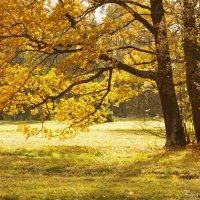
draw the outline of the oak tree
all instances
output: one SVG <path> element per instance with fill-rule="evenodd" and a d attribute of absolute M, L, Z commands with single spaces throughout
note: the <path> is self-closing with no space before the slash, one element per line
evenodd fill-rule
<path fill-rule="evenodd" d="M 176 96 L 173 78 L 172 61 L 170 53 L 165 14 L 165 8 L 162 0 L 135 1 L 123 0 L 100 0 L 96 1 L 60 0 L 54 5 L 44 0 L 32 0 L 28 1 L 18 0 L 3 0 L 1 4 L 0 22 L 1 72 L 1 83 L 0 92 L 3 97 L 0 101 L 0 108 L 5 112 L 12 114 L 23 111 L 25 106 L 31 107 L 33 115 L 42 112 L 42 118 L 47 119 L 51 117 L 59 121 L 66 121 L 69 129 L 60 133 L 63 137 L 70 128 L 76 130 L 83 129 L 94 122 L 104 122 L 110 93 L 115 86 L 116 75 L 120 73 L 129 78 L 132 75 L 155 82 L 160 96 L 166 130 L 166 146 L 185 145 L 186 140 Z M 106 10 L 108 5 L 116 4 L 123 12 L 114 18 L 106 18 L 96 21 L 95 17 L 95 10 L 101 8 Z M 25 59 L 23 63 L 16 62 L 19 55 Z M 116 45 L 112 41 L 119 38 L 121 42 Z M 46 134 L 50 136 L 55 134 L 46 130 Z"/>

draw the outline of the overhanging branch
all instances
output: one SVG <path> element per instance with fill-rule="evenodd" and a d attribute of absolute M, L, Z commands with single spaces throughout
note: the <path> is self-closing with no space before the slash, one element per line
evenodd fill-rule
<path fill-rule="evenodd" d="M 142 78 L 149 79 L 156 81 L 157 81 L 157 72 L 151 71 L 146 71 L 137 69 L 132 67 L 117 60 L 116 59 L 104 54 L 103 54 L 99 56 L 99 59 L 103 60 L 107 62 L 110 62 L 117 68 L 127 72 L 131 74 Z"/>
<path fill-rule="evenodd" d="M 94 115 L 101 107 L 103 103 L 103 102 L 111 90 L 111 85 L 113 70 L 113 68 L 110 68 L 109 71 L 109 75 L 107 89 L 105 93 L 101 98 L 99 101 L 99 102 L 94 111 L 90 113 L 83 118 L 77 121 L 70 125 L 71 126 L 73 126 L 82 122 L 85 120 L 88 120 L 89 122 L 89 117 Z"/>
<path fill-rule="evenodd" d="M 101 5 L 107 3 L 113 3 L 118 4 L 123 2 L 124 3 L 133 5 L 144 9 L 150 10 L 151 8 L 149 6 L 139 3 L 135 1 L 127 0 L 122 0 L 124 1 L 120 0 L 98 0 L 94 2 L 97 2 Z"/>
<path fill-rule="evenodd" d="M 99 69 L 99 72 L 95 74 L 94 75 L 89 77 L 89 78 L 78 81 L 71 84 L 64 90 L 57 95 L 52 96 L 48 96 L 41 101 L 41 102 L 34 105 L 33 108 L 35 108 L 44 104 L 50 100 L 53 102 L 54 101 L 57 99 L 61 98 L 63 96 L 68 92 L 72 90 L 72 88 L 73 88 L 78 85 L 88 83 L 94 80 L 104 73 L 106 71 L 108 71 L 114 68 L 110 67 L 106 67 L 108 68 L 103 68 Z"/>
<path fill-rule="evenodd" d="M 118 0 L 98 0 L 96 1 L 95 1 L 98 6 L 99 3 L 99 7 L 100 6 L 104 4 L 107 4 L 112 3 L 116 4 L 122 7 L 130 13 L 135 19 L 141 23 L 154 35 L 155 35 L 156 31 L 152 24 L 151 24 L 144 18 L 138 13 L 127 4 L 131 4 L 137 6 L 138 6 L 145 9 L 151 10 L 152 9 L 148 6 L 132 1 L 126 0 L 128 1 L 124 0 L 126 1 Z"/>
<path fill-rule="evenodd" d="M 121 50 L 130 49 L 145 53 L 155 55 L 155 53 L 151 51 L 143 49 L 141 49 L 137 47 L 130 45 L 129 45 L 122 47 L 118 47 L 108 50 L 107 51 L 107 52 L 111 52 L 117 50 Z"/>

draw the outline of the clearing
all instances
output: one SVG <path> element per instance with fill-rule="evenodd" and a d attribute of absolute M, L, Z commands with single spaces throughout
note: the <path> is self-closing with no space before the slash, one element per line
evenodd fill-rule
<path fill-rule="evenodd" d="M 154 135 L 163 135 L 163 122 L 147 121 L 145 122 L 138 120 L 133 121 L 122 121 L 93 126 L 88 133 L 81 133 L 76 136 L 65 141 L 60 141 L 55 138 L 49 141 L 40 135 L 32 137 L 27 140 L 22 134 L 16 131 L 19 123 L 13 122 L 0 122 L 0 199 L 9 200 L 27 200 L 32 199 L 51 200 L 62 199 L 91 200 L 95 199 L 104 200 L 127 200 L 135 199 L 142 200 L 159 199 L 169 200 L 200 199 L 200 150 L 198 146 L 191 148 L 171 151 L 163 149 L 164 139 Z M 62 125 L 52 122 L 47 122 L 46 125 L 50 128 L 54 129 Z M 37 123 L 31 123 L 31 126 L 41 126 Z M 147 131 L 142 129 L 146 127 Z"/>

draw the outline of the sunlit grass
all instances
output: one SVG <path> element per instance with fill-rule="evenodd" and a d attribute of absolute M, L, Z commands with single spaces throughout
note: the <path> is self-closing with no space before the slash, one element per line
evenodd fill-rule
<path fill-rule="evenodd" d="M 27 140 L 25 136 L 21 133 L 17 132 L 17 129 L 20 122 L 0 122 L 0 145 L 10 147 L 37 147 L 47 145 L 54 145 L 58 146 L 62 145 L 66 145 L 95 146 L 135 146 L 135 148 L 144 148 L 148 146 L 161 146 L 164 144 L 164 140 L 153 135 L 159 133 L 159 135 L 163 136 L 163 123 L 155 121 L 144 121 L 127 121 L 121 122 L 107 123 L 100 125 L 96 125 L 90 128 L 88 132 L 80 133 L 75 136 L 77 137 L 70 138 L 65 141 L 61 141 L 57 138 L 52 138 L 51 140 L 45 139 L 40 133 L 36 136 L 31 137 Z M 66 125 L 53 122 L 47 122 L 43 125 L 52 130 L 58 129 L 65 128 Z M 31 123 L 31 127 L 41 128 L 41 123 Z"/>
<path fill-rule="evenodd" d="M 127 121 L 122 123 L 121 122 L 109 123 L 102 125 L 98 125 L 91 127 L 89 132 L 85 133 L 80 133 L 76 137 L 66 141 L 59 141 L 55 138 L 49 141 L 39 135 L 26 140 L 21 133 L 16 132 L 17 124 L 2 123 L 0 127 L 0 199 L 26 200 L 27 199 L 72 199 L 84 200 L 93 199 L 123 200 L 134 199 L 144 200 L 155 199 L 159 200 L 186 199 L 199 199 L 200 195 L 200 160 L 199 162 L 200 155 L 198 147 L 194 148 L 171 151 L 163 149 L 164 139 L 156 137 L 148 133 L 141 128 L 139 121 Z M 53 129 L 61 126 L 53 122 L 48 122 L 47 126 Z M 154 127 L 148 126 L 152 133 L 159 133 Z M 162 132 L 162 122 L 159 122 L 160 130 Z M 41 126 L 38 123 L 31 126 Z"/>

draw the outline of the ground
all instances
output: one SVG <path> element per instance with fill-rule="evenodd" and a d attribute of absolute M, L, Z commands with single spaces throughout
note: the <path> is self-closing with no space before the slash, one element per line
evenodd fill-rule
<path fill-rule="evenodd" d="M 45 139 L 40 135 L 30 138 L 27 141 L 22 134 L 16 131 L 18 123 L 5 122 L 1 122 L 0 129 L 0 199 L 15 200 L 41 199 L 50 200 L 62 199 L 91 200 L 95 199 L 104 200 L 126 200 L 130 199 L 147 200 L 153 199 L 157 200 L 196 199 L 200 199 L 200 149 L 198 146 L 175 150 L 168 150 L 163 148 L 164 140 L 162 137 L 163 131 L 163 122 L 147 121 L 146 122 L 134 120 L 135 121 L 124 121 L 104 124 L 91 127 L 87 133 L 81 133 L 65 141 L 59 141 L 55 138 L 49 141 Z M 49 122 L 45 125 L 52 129 L 62 126 L 54 122 Z M 41 126 L 37 123 L 32 123 L 32 126 Z M 147 127 L 147 132 L 142 128 Z M 161 137 L 154 136 L 159 134 Z"/>

